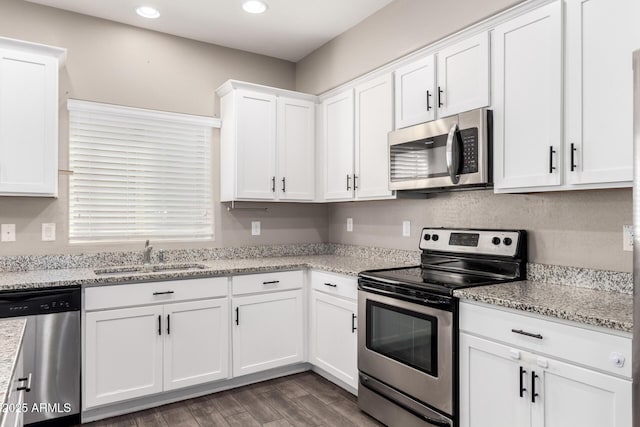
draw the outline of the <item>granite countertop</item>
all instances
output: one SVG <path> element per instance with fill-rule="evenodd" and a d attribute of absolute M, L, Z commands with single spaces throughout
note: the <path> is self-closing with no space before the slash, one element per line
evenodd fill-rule
<path fill-rule="evenodd" d="M 1 339 L 0 352 L 0 405 L 1 407 L 8 395 L 11 379 L 14 371 L 22 341 L 26 320 L 24 317 L 17 319 L 6 319 L 0 320 L 0 335 Z M 0 411 L 0 425 L 4 416 Z"/>
<path fill-rule="evenodd" d="M 379 259 L 352 257 L 337 255 L 307 255 L 305 256 L 294 256 L 214 260 L 191 263 L 203 265 L 207 268 L 195 270 L 177 271 L 138 272 L 96 275 L 93 268 L 83 268 L 10 272 L 0 272 L 0 291 L 84 285 L 90 286 L 160 280 L 182 279 L 215 276 L 224 276 L 282 270 L 308 268 L 355 276 L 361 271 L 378 268 L 395 267 L 401 265 L 396 261 L 383 261 Z"/>
<path fill-rule="evenodd" d="M 579 287 L 560 285 L 528 280 L 524 281 L 464 289 L 454 291 L 454 295 L 462 299 L 481 302 L 566 320 L 627 332 L 631 332 L 633 325 L 633 299 L 632 295 L 622 293 Z"/>

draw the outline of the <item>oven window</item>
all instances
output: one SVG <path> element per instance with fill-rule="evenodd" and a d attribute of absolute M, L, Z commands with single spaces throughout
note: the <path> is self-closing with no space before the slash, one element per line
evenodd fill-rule
<path fill-rule="evenodd" d="M 432 316 L 407 310 L 373 301 L 367 299 L 366 306 L 366 345 L 368 349 L 407 365 L 433 376 L 437 377 L 437 318 Z"/>

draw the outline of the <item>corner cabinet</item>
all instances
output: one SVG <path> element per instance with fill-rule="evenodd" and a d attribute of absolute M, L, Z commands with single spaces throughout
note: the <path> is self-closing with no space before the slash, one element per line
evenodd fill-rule
<path fill-rule="evenodd" d="M 83 385 L 83 408 L 91 408 L 229 377 L 228 334 L 229 324 L 227 278 L 208 278 L 177 281 L 96 287 L 86 289 L 85 294 Z"/>
<path fill-rule="evenodd" d="M 324 188 L 324 201 L 369 200 L 394 198 L 395 194 L 388 188 L 388 150 L 387 135 L 393 128 L 393 81 L 391 73 L 362 83 L 354 88 L 325 99 L 322 103 L 323 139 L 323 164 L 322 168 Z"/>
<path fill-rule="evenodd" d="M 309 343 L 311 363 L 355 390 L 358 388 L 357 347 L 357 278 L 316 271 L 311 271 L 310 320 L 310 336 Z"/>
<path fill-rule="evenodd" d="M 66 53 L 64 49 L 4 38 L 0 38 L 0 196 L 28 196 L 57 197 L 58 188 L 58 98 L 59 68 L 62 64 Z"/>
<path fill-rule="evenodd" d="M 462 427 L 511 427 L 515 426 L 550 427 L 556 426 L 613 427 L 629 427 L 631 423 L 631 337 L 611 333 L 601 328 L 587 329 L 571 324 L 526 315 L 510 310 L 461 302 L 460 308 L 460 418 Z"/>
<path fill-rule="evenodd" d="M 221 100 L 220 104 L 222 121 L 221 134 L 221 201 L 251 200 L 258 201 L 313 201 L 315 196 L 314 165 L 315 137 L 315 96 L 230 80 L 217 90 Z"/>
<path fill-rule="evenodd" d="M 489 105 L 489 34 L 484 32 L 447 47 L 435 53 L 403 66 L 395 70 L 395 129 L 402 128 Z"/>

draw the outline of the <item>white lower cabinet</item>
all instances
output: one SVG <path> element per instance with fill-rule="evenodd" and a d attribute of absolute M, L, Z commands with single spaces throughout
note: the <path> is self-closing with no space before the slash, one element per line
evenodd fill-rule
<path fill-rule="evenodd" d="M 105 309 L 87 312 L 85 316 L 84 353 L 84 408 L 91 408 L 220 379 L 227 378 L 229 373 L 228 346 L 229 332 L 229 320 L 226 278 L 210 279 L 210 287 L 220 286 L 220 293 L 225 297 L 188 301 L 170 302 L 176 294 L 172 291 L 147 289 L 163 303 L 136 307 Z M 92 306 L 96 297 L 101 295 L 107 287 L 86 289 L 85 306 Z M 127 288 L 133 289 L 139 285 L 121 285 L 112 287 L 114 293 L 127 293 Z M 169 282 L 159 282 L 155 284 L 141 284 L 161 289 L 167 288 Z M 186 288 L 202 284 L 185 281 L 178 286 Z"/>
<path fill-rule="evenodd" d="M 233 376 L 236 377 L 304 361 L 303 320 L 303 289 L 284 291 L 275 291 L 253 295 L 234 296 L 232 300 L 233 330 L 232 334 L 233 348 Z M 267 287 L 279 279 L 265 280 Z M 301 289 L 303 283 L 302 279 L 299 284 Z M 300 274 L 301 280 L 302 272 L 294 272 Z M 259 275 L 261 280 L 265 275 Z"/>
<path fill-rule="evenodd" d="M 593 427 L 631 427 L 631 409 L 632 385 L 627 363 L 630 363 L 630 339 L 613 335 L 610 341 L 602 342 L 603 333 L 506 312 L 462 303 L 460 307 L 460 418 L 462 427 L 559 427 L 570 426 Z M 589 356 L 570 358 L 565 357 L 573 351 L 589 353 L 597 357 L 604 347 L 608 356 L 602 360 L 593 359 Z M 565 346 L 562 341 L 565 331 L 573 336 L 572 348 Z M 491 331 L 492 326 L 485 321 L 489 318 L 494 319 L 502 327 Z M 513 341 L 503 342 L 505 330 L 513 334 Z M 576 330 L 581 330 L 583 334 L 575 334 Z M 521 334 L 529 331 L 533 336 Z"/>
<path fill-rule="evenodd" d="M 24 422 L 24 416 L 22 411 L 15 409 L 20 407 L 24 404 L 25 382 L 28 376 L 24 370 L 24 359 L 23 350 L 20 349 L 13 374 L 9 382 L 8 390 L 8 394 L 5 398 L 6 409 L 0 406 L 0 427 L 22 427 Z"/>

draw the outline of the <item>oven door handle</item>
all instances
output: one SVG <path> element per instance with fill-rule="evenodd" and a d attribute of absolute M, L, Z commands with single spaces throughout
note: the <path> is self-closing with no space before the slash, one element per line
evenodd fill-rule
<path fill-rule="evenodd" d="M 459 160 L 461 149 L 461 138 L 459 128 L 457 123 L 454 123 L 451 127 L 448 134 L 446 146 L 446 164 L 448 173 L 452 183 L 457 185 L 459 182 L 460 176 L 458 172 L 460 168 Z"/>
<path fill-rule="evenodd" d="M 406 295 L 402 295 L 402 298 L 413 301 L 419 304 L 427 304 L 439 306 L 445 306 L 449 307 L 451 304 L 451 302 L 447 300 L 440 300 L 428 298 L 418 298 Z M 379 294 L 393 298 L 398 298 L 398 294 L 393 292 L 380 289 L 373 287 L 366 286 L 365 284 L 359 283 L 359 289 L 368 292 L 375 294 Z"/>

